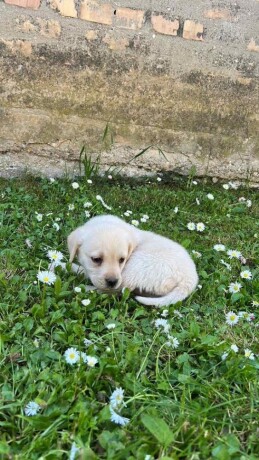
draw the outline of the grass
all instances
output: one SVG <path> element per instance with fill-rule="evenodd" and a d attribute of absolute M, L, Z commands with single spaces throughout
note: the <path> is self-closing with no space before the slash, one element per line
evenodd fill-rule
<path fill-rule="evenodd" d="M 0 229 L 1 250 L 0 269 L 0 344 L 1 348 L 0 401 L 0 459 L 106 459 L 113 460 L 184 459 L 255 460 L 259 458 L 258 425 L 258 318 L 259 285 L 258 276 L 259 245 L 258 192 L 252 189 L 224 190 L 221 185 L 202 180 L 195 186 L 192 180 L 168 177 L 159 182 L 155 178 L 143 181 L 94 177 L 91 185 L 84 178 L 78 179 L 80 189 L 74 190 L 69 180 L 25 179 L 0 182 L 1 206 Z M 170 307 L 165 318 L 170 327 L 170 334 L 180 342 L 177 348 L 170 347 L 163 327 L 156 327 L 154 321 L 161 317 L 163 310 L 141 306 L 126 291 L 121 299 L 86 291 L 83 277 L 56 268 L 57 279 L 54 285 L 48 286 L 37 281 L 37 272 L 48 268 L 47 250 L 52 249 L 62 251 L 67 261 L 66 238 L 70 231 L 86 220 L 84 202 L 89 201 L 93 204 L 88 209 L 92 215 L 108 213 L 96 196 L 100 194 L 115 214 L 120 216 L 130 209 L 133 214 L 124 220 L 140 219 L 143 214 L 150 216 L 139 228 L 156 231 L 181 243 L 191 252 L 198 251 L 201 255 L 193 254 L 199 272 L 200 286 L 186 301 Z M 131 419 L 127 425 L 120 426 L 110 420 L 109 400 L 112 393 L 118 387 L 123 388 L 125 405 L 120 414 Z M 99 360 L 93 368 L 81 361 L 73 365 L 66 363 L 64 353 L 71 346 Z M 255 319 L 240 318 L 236 325 L 231 326 L 226 323 L 226 315 L 229 311 L 254 313 Z M 228 249 L 238 249 L 247 260 L 229 259 L 226 252 L 217 252 L 212 246 L 220 242 Z M 31 400 L 41 406 L 36 416 L 26 416 L 24 409 Z M 203 222 L 207 228 L 202 232 L 187 230 L 188 222 Z M 243 285 L 239 293 L 231 294 L 228 290 L 229 283 L 236 281 Z M 240 279 L 240 271 L 251 270 L 253 280 Z M 237 199 L 242 196 L 252 201 L 252 207 Z M 245 356 L 245 349 L 251 349 L 254 359 Z M 93 342 L 88 348 L 84 343 L 85 337 Z M 221 263 L 221 259 L 230 264 L 231 270 Z M 229 348 L 234 344 L 238 346 L 238 353 Z M 84 299 L 90 299 L 90 305 L 81 304 Z M 207 193 L 213 193 L 214 200 L 208 199 Z M 112 330 L 106 327 L 111 323 L 116 324 Z M 36 212 L 42 215 L 42 221 L 38 221 Z M 81 287 L 81 292 L 75 293 L 74 287 Z M 79 449 L 75 454 L 70 449 L 75 446 Z M 67 209 L 69 204 L 74 204 L 74 210 Z"/>

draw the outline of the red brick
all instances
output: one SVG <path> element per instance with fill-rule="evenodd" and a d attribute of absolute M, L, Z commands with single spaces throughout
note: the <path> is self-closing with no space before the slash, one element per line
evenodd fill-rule
<path fill-rule="evenodd" d="M 145 12 L 142 10 L 137 10 L 129 8 L 118 8 L 114 11 L 116 11 L 114 22 L 117 27 L 122 28 L 131 29 L 133 30 L 140 29 L 144 23 L 144 18 Z"/>
<path fill-rule="evenodd" d="M 114 12 L 114 8 L 109 4 L 103 4 L 96 0 L 84 0 L 81 5 L 80 12 L 80 16 L 79 14 L 80 19 L 86 20 L 91 22 L 95 22 L 108 25 L 112 25 L 113 18 Z"/>
<path fill-rule="evenodd" d="M 220 20 L 218 19 L 225 20 L 231 20 L 232 18 L 229 10 L 224 9 L 220 10 L 221 9 L 216 9 L 214 10 L 208 10 L 203 13 L 203 16 L 208 18 L 211 19 Z"/>
<path fill-rule="evenodd" d="M 27 8 L 38 9 L 40 5 L 41 1 L 42 0 L 4 0 L 6 4 L 15 5 L 21 7 Z"/>
<path fill-rule="evenodd" d="M 186 20 L 184 23 L 183 34 L 183 38 L 191 40 L 195 40 L 202 41 L 203 39 L 203 35 L 204 29 L 203 25 L 199 23 L 195 23 L 195 22 L 190 20 Z"/>
<path fill-rule="evenodd" d="M 179 22 L 177 19 L 173 20 L 167 19 L 164 17 L 165 16 L 152 14 L 151 21 L 153 27 L 156 32 L 163 34 L 176 36 L 179 28 Z"/>

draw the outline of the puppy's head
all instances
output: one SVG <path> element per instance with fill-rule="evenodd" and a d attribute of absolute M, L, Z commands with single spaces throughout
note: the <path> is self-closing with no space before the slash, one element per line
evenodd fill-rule
<path fill-rule="evenodd" d="M 134 237 L 126 227 L 107 226 L 101 227 L 92 227 L 88 229 L 86 225 L 78 228 L 69 235 L 68 240 L 68 246 L 70 254 L 70 261 L 71 263 L 76 254 L 80 263 L 83 267 L 94 286 L 103 291 L 119 290 L 122 280 L 122 271 L 125 265 L 136 245 Z"/>

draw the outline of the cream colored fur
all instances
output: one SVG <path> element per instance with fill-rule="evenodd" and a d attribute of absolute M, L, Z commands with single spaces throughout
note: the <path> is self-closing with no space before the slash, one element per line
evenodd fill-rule
<path fill-rule="evenodd" d="M 104 215 L 92 218 L 88 222 L 71 233 L 68 238 L 68 245 L 71 263 L 77 253 L 78 260 L 86 275 L 98 290 L 111 292 L 120 291 L 125 287 L 140 294 L 135 297 L 139 302 L 146 305 L 163 306 L 173 304 L 186 298 L 197 286 L 198 278 L 195 265 L 188 253 L 182 246 L 175 242 L 152 232 L 143 231 L 112 215 Z M 106 283 L 116 283 L 111 287 Z M 76 265 L 74 264 L 73 270 L 76 271 Z"/>

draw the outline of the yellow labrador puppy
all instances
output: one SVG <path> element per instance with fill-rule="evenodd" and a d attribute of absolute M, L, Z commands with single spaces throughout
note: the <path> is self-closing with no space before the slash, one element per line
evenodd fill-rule
<path fill-rule="evenodd" d="M 195 264 L 185 249 L 177 243 L 169 239 L 148 231 L 143 231 L 125 222 L 116 216 L 108 215 L 92 217 L 87 223 L 73 231 L 68 238 L 68 245 L 71 263 L 76 256 L 86 276 L 98 290 L 105 292 L 113 292 L 120 291 L 125 287 L 138 294 L 135 298 L 142 304 L 160 307 L 173 304 L 186 298 L 196 287 L 198 280 Z M 75 271 L 78 267 L 73 264 Z"/>

